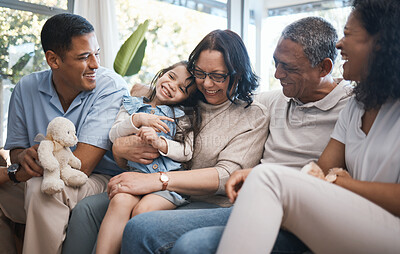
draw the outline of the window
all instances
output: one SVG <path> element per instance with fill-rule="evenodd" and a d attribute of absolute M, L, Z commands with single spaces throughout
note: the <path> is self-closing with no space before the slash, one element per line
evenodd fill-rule
<path fill-rule="evenodd" d="M 49 7 L 54 7 L 65 10 L 68 10 L 68 0 L 19 0 L 23 2 L 24 2 L 37 4 L 42 5 Z"/>
<path fill-rule="evenodd" d="M 146 35 L 147 43 L 146 51 L 141 70 L 137 75 L 127 78 L 128 83 L 132 85 L 136 83 L 140 83 L 149 84 L 152 78 L 159 70 L 168 66 L 181 60 L 187 60 L 190 53 L 205 35 L 216 29 L 227 29 L 227 12 L 226 1 L 194 0 L 190 1 L 158 0 L 115 0 L 118 25 L 121 45 L 137 27 L 141 23 L 149 18 L 149 30 Z"/>
<path fill-rule="evenodd" d="M 4 145 L 6 134 L 6 130 L 8 106 L 9 100 L 13 87 L 19 80 L 23 76 L 33 72 L 43 70 L 48 68 L 40 42 L 40 31 L 45 21 L 51 16 L 58 13 L 67 12 L 72 12 L 72 7 L 73 1 L 63 0 L 27 0 L 23 1 L 9 0 L 2 0 L 0 3 L 0 77 L 0 117 L 1 121 L 0 130 L 0 147 Z"/>

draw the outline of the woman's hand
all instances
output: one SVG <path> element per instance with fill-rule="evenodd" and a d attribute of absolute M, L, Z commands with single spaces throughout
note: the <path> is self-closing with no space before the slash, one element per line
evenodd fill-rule
<path fill-rule="evenodd" d="M 116 193 L 127 193 L 138 196 L 143 195 L 157 191 L 162 190 L 162 184 L 159 178 L 159 174 L 155 173 L 147 173 L 129 172 L 125 172 L 111 178 L 108 184 L 107 191 L 109 198 L 112 199 Z"/>
<path fill-rule="evenodd" d="M 153 128 L 155 131 L 160 132 L 169 133 L 170 129 L 166 123 L 161 120 L 164 120 L 174 122 L 174 120 L 168 117 L 164 116 L 160 116 L 151 114 L 143 113 L 137 113 L 132 115 L 132 123 L 138 128 L 142 128 L 140 127 L 145 126 Z"/>
<path fill-rule="evenodd" d="M 336 175 L 336 181 L 335 179 L 334 184 L 336 184 L 342 187 L 347 188 L 346 186 L 347 186 L 352 183 L 350 182 L 355 181 L 350 175 L 347 170 L 342 170 L 340 171 L 335 173 Z"/>
<path fill-rule="evenodd" d="M 236 170 L 236 171 L 232 173 L 225 186 L 225 190 L 227 195 L 230 200 L 231 203 L 234 203 L 245 180 L 250 172 L 251 172 L 252 168 L 248 168 L 250 169 Z"/>

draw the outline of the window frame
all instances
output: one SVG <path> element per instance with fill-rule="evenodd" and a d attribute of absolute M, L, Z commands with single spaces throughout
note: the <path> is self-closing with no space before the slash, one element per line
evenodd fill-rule
<path fill-rule="evenodd" d="M 0 7 L 6 8 L 14 10 L 24 11 L 36 14 L 45 15 L 50 17 L 62 13 L 73 13 L 74 4 L 74 0 L 67 0 L 67 9 L 63 9 L 55 7 L 38 4 L 31 3 L 17 0 L 0 0 Z M 5 99 L 3 92 L 4 87 L 3 80 L 3 74 L 0 77 L 0 117 L 1 121 L 0 130 L 0 148 L 2 148 L 5 142 L 7 134 L 6 133 L 6 125 L 3 121 L 7 122 L 7 118 L 3 112 L 4 110 L 8 111 L 8 99 Z M 6 101 L 6 105 L 2 105 L 5 103 Z"/>
<path fill-rule="evenodd" d="M 45 15 L 52 16 L 56 14 L 64 13 L 66 12 L 73 13 L 74 0 L 67 0 L 67 9 L 63 9 L 44 5 L 31 3 L 17 0 L 2 0 L 0 3 L 0 7 L 4 7 L 6 8 L 13 9 L 30 12 Z"/>

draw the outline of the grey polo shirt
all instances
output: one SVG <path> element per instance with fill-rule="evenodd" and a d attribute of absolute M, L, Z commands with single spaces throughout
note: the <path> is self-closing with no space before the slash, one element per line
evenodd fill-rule
<path fill-rule="evenodd" d="M 273 163 L 287 166 L 299 169 L 311 161 L 317 160 L 328 143 L 336 122 L 341 111 L 350 97 L 351 87 L 346 81 L 341 81 L 329 94 L 319 101 L 307 103 L 303 103 L 296 99 L 286 97 L 281 90 L 264 92 L 256 96 L 256 100 L 266 106 L 270 115 L 269 135 L 265 144 L 263 156 L 260 163 Z"/>

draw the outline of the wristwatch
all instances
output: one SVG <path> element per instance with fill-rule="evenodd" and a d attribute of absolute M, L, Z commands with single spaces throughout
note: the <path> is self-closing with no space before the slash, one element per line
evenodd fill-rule
<path fill-rule="evenodd" d="M 160 178 L 159 178 L 163 185 L 162 184 L 162 189 L 163 191 L 166 190 L 168 184 L 169 178 L 167 174 L 163 172 L 159 172 L 160 174 Z"/>
<path fill-rule="evenodd" d="M 7 173 L 11 181 L 13 181 L 15 183 L 19 183 L 21 182 L 16 179 L 16 174 L 20 166 L 19 164 L 15 163 L 16 164 L 11 164 L 7 169 Z"/>

